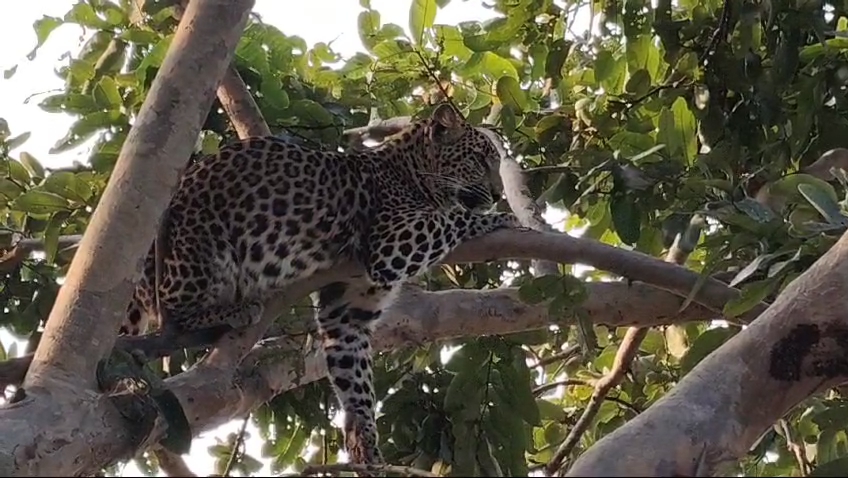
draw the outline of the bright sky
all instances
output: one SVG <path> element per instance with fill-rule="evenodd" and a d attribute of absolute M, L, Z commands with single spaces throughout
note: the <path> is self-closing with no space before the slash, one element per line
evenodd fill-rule
<path fill-rule="evenodd" d="M 37 42 L 31 24 L 44 15 L 61 17 L 73 4 L 74 0 L 40 0 L 27 2 L 16 2 L 14 12 L 0 16 L 0 32 L 3 47 L 0 51 L 0 71 L 18 64 L 16 74 L 9 80 L 0 79 L 0 117 L 7 120 L 13 135 L 31 131 L 31 138 L 12 155 L 26 151 L 38 158 L 45 167 L 60 167 L 74 160 L 85 161 L 89 152 L 84 146 L 60 155 L 50 155 L 47 150 L 66 133 L 74 118 L 65 115 L 44 112 L 36 105 L 46 93 L 63 89 L 63 81 L 53 72 L 56 67 L 69 61 L 62 56 L 78 52 L 82 31 L 79 27 L 66 25 L 53 32 L 49 40 L 41 47 L 34 61 L 28 61 L 25 56 Z M 333 41 L 332 48 L 346 57 L 363 50 L 357 34 L 357 16 L 361 9 L 357 0 L 310 0 L 306 2 L 284 2 L 280 0 L 257 0 L 254 11 L 261 15 L 264 21 L 279 28 L 287 34 L 301 36 L 308 44 Z M 194 441 L 187 463 L 196 474 L 203 476 L 212 473 L 213 462 L 207 453 L 207 447 L 215 443 L 216 439 L 225 440 L 228 433 L 238 431 L 239 420 L 203 434 Z M 446 8 L 439 11 L 435 23 L 452 24 L 470 20 L 482 21 L 497 16 L 493 11 L 483 8 L 479 0 L 453 0 Z M 409 0 L 371 0 L 372 7 L 381 13 L 383 23 L 396 23 L 407 31 Z M 255 428 L 253 438 L 247 442 L 248 453 L 261 460 L 260 449 L 262 443 Z M 124 476 L 141 476 L 131 462 L 124 471 Z M 0 340 L 7 348 L 13 340 L 7 333 L 0 331 Z M 269 476 L 267 468 L 260 473 Z M 24 102 L 34 95 L 28 104 Z"/>

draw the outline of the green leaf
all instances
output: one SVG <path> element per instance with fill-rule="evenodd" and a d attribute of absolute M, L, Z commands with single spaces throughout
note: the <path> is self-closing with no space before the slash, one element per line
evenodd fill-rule
<path fill-rule="evenodd" d="M 626 59 L 629 73 L 634 74 L 637 70 L 644 69 L 648 75 L 649 83 L 654 77 L 656 79 L 660 64 L 660 51 L 658 47 L 653 44 L 655 38 L 651 35 L 644 34 L 633 40 L 628 39 L 626 46 Z"/>
<path fill-rule="evenodd" d="M 435 25 L 434 29 L 436 36 L 436 44 L 441 45 L 443 55 L 449 57 L 455 57 L 462 61 L 467 61 L 473 52 L 464 44 L 464 40 L 460 31 L 457 27 L 449 25 Z"/>
<path fill-rule="evenodd" d="M 158 42 L 163 37 L 158 32 L 133 28 L 130 28 L 122 31 L 116 38 L 140 45 L 150 45 Z"/>
<path fill-rule="evenodd" d="M 625 91 L 636 96 L 642 96 L 648 93 L 651 86 L 651 81 L 650 74 L 644 69 L 640 69 L 631 74 L 625 85 Z"/>
<path fill-rule="evenodd" d="M 733 278 L 729 284 L 730 287 L 735 287 L 771 261 L 777 258 L 790 253 L 792 251 L 789 251 L 777 254 L 763 254 L 758 256 L 744 268 Z"/>
<path fill-rule="evenodd" d="M 670 109 L 663 109 L 660 115 L 658 137 L 658 141 L 666 145 L 670 155 L 679 155 L 685 164 L 691 164 L 695 157 L 697 151 L 696 138 L 696 121 L 683 98 L 677 98 Z"/>
<path fill-rule="evenodd" d="M 418 44 L 422 44 L 424 30 L 431 28 L 435 20 L 437 5 L 435 0 L 413 0 L 409 12 L 409 26 L 413 41 Z"/>
<path fill-rule="evenodd" d="M 453 456 L 453 460 L 451 472 L 452 476 L 477 476 L 476 469 L 477 441 L 478 434 L 475 426 L 471 423 L 460 421 L 456 421 L 452 423 L 451 431 L 454 439 Z"/>
<path fill-rule="evenodd" d="M 208 134 L 203 137 L 201 144 L 201 153 L 205 155 L 212 155 L 217 154 L 220 148 L 220 140 L 221 138 L 214 134 Z"/>
<path fill-rule="evenodd" d="M 536 43 L 531 46 L 529 51 L 532 62 L 532 66 L 530 75 L 532 79 L 540 79 L 544 77 L 546 69 L 546 63 L 549 52 L 547 45 Z"/>
<path fill-rule="evenodd" d="M 27 170 L 33 178 L 44 178 L 45 174 L 44 169 L 36 158 L 30 154 L 26 152 L 20 152 L 20 162 Z"/>
<path fill-rule="evenodd" d="M 394 39 L 390 39 L 381 42 L 373 47 L 373 52 L 379 59 L 390 59 L 402 54 L 413 51 L 410 45 L 407 41 Z"/>
<path fill-rule="evenodd" d="M 281 80 L 271 75 L 267 75 L 262 78 L 260 89 L 263 99 L 267 101 L 267 104 L 276 110 L 283 110 L 289 107 L 290 103 L 290 99 L 288 94 L 283 87 Z"/>
<path fill-rule="evenodd" d="M 625 194 L 614 194 L 609 204 L 613 224 L 616 232 L 623 243 L 630 245 L 636 244 L 641 234 L 641 211 L 637 203 L 629 196 Z"/>
<path fill-rule="evenodd" d="M 31 134 L 30 132 L 26 132 L 9 139 L 5 141 L 6 146 L 10 151 L 20 146 L 24 143 L 30 138 Z"/>
<path fill-rule="evenodd" d="M 156 44 L 147 54 L 138 65 L 135 72 L 141 83 L 146 83 L 148 71 L 151 68 L 156 68 L 160 67 L 166 55 L 171 42 L 173 38 L 173 33 L 159 40 Z"/>
<path fill-rule="evenodd" d="M 828 194 L 826 190 L 810 183 L 803 183 L 798 185 L 798 189 L 801 194 L 829 223 L 834 224 L 843 225 L 848 224 L 848 218 L 842 214 L 839 206 Z"/>
<path fill-rule="evenodd" d="M 485 52 L 481 53 L 474 53 L 461 69 L 461 73 L 465 76 L 472 76 L 476 74 L 483 74 L 495 81 L 504 76 L 509 76 L 518 79 L 518 74 L 514 65 L 508 60 L 492 52 Z"/>
<path fill-rule="evenodd" d="M 49 192 L 34 189 L 28 191 L 16 198 L 10 206 L 11 209 L 24 212 L 31 214 L 48 214 L 68 209 L 68 202 L 60 196 Z"/>
<path fill-rule="evenodd" d="M 0 193 L 8 200 L 14 199 L 22 194 L 24 190 L 20 185 L 13 181 L 5 178 L 0 179 Z"/>
<path fill-rule="evenodd" d="M 105 109 L 119 109 L 123 102 L 117 83 L 112 77 L 104 76 L 99 80 L 92 93 L 96 104 Z"/>
<path fill-rule="evenodd" d="M 16 72 L 19 65 L 15 65 L 3 71 L 3 78 L 7 80 L 12 78 Z"/>
<path fill-rule="evenodd" d="M 85 181 L 79 178 L 77 174 L 66 171 L 60 171 L 50 175 L 46 178 L 42 187 L 44 190 L 57 195 L 68 200 L 85 204 L 92 197 L 93 193 L 91 186 Z"/>
<path fill-rule="evenodd" d="M 481 437 L 482 441 L 478 445 L 476 458 L 483 476 L 495 477 L 504 476 L 503 472 L 495 457 L 494 449 L 488 439 Z"/>
<path fill-rule="evenodd" d="M 733 318 L 743 314 L 755 306 L 767 297 L 771 292 L 775 290 L 779 283 L 776 277 L 770 277 L 770 278 L 749 283 L 742 288 L 739 296 L 727 302 L 723 309 L 723 313 L 729 318 Z"/>
<path fill-rule="evenodd" d="M 552 43 L 551 48 L 545 63 L 546 76 L 552 79 L 555 86 L 563 78 L 562 70 L 569 53 L 571 43 L 563 39 L 557 39 Z"/>
<path fill-rule="evenodd" d="M 681 360 L 680 367 L 682 377 L 687 374 L 704 358 L 711 353 L 728 340 L 736 333 L 735 330 L 728 328 L 714 328 L 704 332 L 697 337 Z"/>
<path fill-rule="evenodd" d="M 496 88 L 496 93 L 501 102 L 505 105 L 509 105 L 516 112 L 520 113 L 527 109 L 527 100 L 524 92 L 516 79 L 510 76 L 503 76 L 497 81 Z"/>
<path fill-rule="evenodd" d="M 540 413 L 533 391 L 533 379 L 524 359 L 522 350 L 511 350 L 512 359 L 508 362 L 504 360 L 498 362 L 497 367 L 503 379 L 503 388 L 497 390 L 504 401 L 509 404 L 510 408 L 516 413 L 528 424 L 532 426 L 541 426 Z"/>
<path fill-rule="evenodd" d="M 381 23 L 380 14 L 378 11 L 372 10 L 361 11 L 357 20 L 358 28 L 358 34 L 363 45 L 370 51 L 377 42 L 376 36 L 378 32 Z"/>
<path fill-rule="evenodd" d="M 500 112 L 500 123 L 503 129 L 504 134 L 508 137 L 511 137 L 514 133 L 516 129 L 517 125 L 517 119 L 512 107 L 508 105 L 504 105 Z"/>
<path fill-rule="evenodd" d="M 35 59 L 37 50 L 45 43 L 51 33 L 58 27 L 64 23 L 62 19 L 45 15 L 41 19 L 37 20 L 32 24 L 37 37 L 37 45 L 27 54 L 27 58 L 31 60 Z"/>
<path fill-rule="evenodd" d="M 58 211 L 52 215 L 45 228 L 44 233 L 44 245 L 45 259 L 48 264 L 54 264 L 58 249 L 59 239 L 62 226 L 70 215 L 69 211 L 62 210 L 64 211 Z"/>
<path fill-rule="evenodd" d="M 31 184 L 31 177 L 28 171 L 20 162 L 14 160 L 10 160 L 5 164 L 8 170 L 3 173 L 7 173 L 7 177 L 9 177 L 16 182 L 21 185 Z"/>
<path fill-rule="evenodd" d="M 65 16 L 65 21 L 77 23 L 82 26 L 98 29 L 104 29 L 111 26 L 106 21 L 101 20 L 97 13 L 91 5 L 83 1 L 78 1 Z"/>

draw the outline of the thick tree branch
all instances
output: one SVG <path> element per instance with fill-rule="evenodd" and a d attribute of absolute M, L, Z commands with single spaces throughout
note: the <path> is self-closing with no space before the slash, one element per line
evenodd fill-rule
<path fill-rule="evenodd" d="M 848 295 L 848 234 L 846 234 L 806 272 L 791 283 L 758 319 L 707 357 L 682 379 L 675 388 L 647 410 L 584 452 L 566 476 L 719 476 L 727 473 L 767 429 L 792 408 L 807 397 L 845 381 L 848 373 L 848 313 L 841 307 L 834 307 L 834 299 Z"/>
<path fill-rule="evenodd" d="M 401 329 L 383 324 L 380 333 L 403 334 L 404 344 L 416 344 L 439 338 L 506 333 L 547 326 L 558 319 L 549 317 L 546 304 L 531 305 L 521 302 L 516 289 L 510 288 L 483 291 L 461 290 L 434 292 L 422 291 L 410 283 L 404 288 L 399 300 L 402 315 L 417 318 Z M 711 320 L 716 314 L 705 307 L 693 304 L 678 313 L 682 299 L 678 296 L 641 283 L 604 282 L 585 284 L 590 299 L 583 305 L 588 317 L 595 323 L 615 327 L 636 325 L 647 326 L 705 320 Z M 18 384 L 32 356 L 13 359 L 0 363 L 0 388 Z M 137 344 L 133 347 L 124 345 L 125 349 L 145 347 L 141 343 L 144 339 L 133 337 L 118 337 L 118 344 Z M 448 335 L 441 323 L 447 321 L 457 321 L 453 326 L 464 328 L 454 335 Z M 169 348 L 162 347 L 162 353 L 197 344 L 188 341 L 171 343 Z M 284 305 L 271 311 L 271 315 L 275 317 L 288 311 Z M 503 322 L 487 323 L 483 316 L 502 317 Z M 302 319 L 310 329 L 311 314 L 304 313 Z M 283 331 L 271 329 L 265 338 L 272 338 Z M 285 295 L 295 302 L 299 297 L 288 291 Z M 413 331 L 435 329 L 436 335 Z M 468 314 L 468 319 L 461 318 L 463 313 Z"/>
<path fill-rule="evenodd" d="M 401 347 L 454 338 L 505 334 L 547 327 L 552 324 L 569 325 L 559 317 L 552 317 L 546 304 L 530 305 L 520 302 L 516 289 L 499 289 L 481 292 L 458 290 L 427 292 L 414 285 L 406 285 L 397 302 L 386 314 L 386 319 L 375 329 L 374 350 L 396 350 Z M 166 381 L 182 402 L 196 433 L 244 415 L 277 394 L 325 378 L 325 369 L 320 350 L 314 349 L 303 355 L 294 340 L 283 338 L 265 340 L 254 348 L 238 368 L 228 369 L 230 377 L 220 368 L 202 364 Z M 644 285 L 628 286 L 622 283 L 594 283 L 589 290 L 589 297 L 584 306 L 592 320 L 612 326 L 630 326 L 634 311 L 647 320 L 645 325 L 692 320 L 709 320 L 714 314 L 703 307 L 694 306 L 677 315 L 682 299 Z"/>
<path fill-rule="evenodd" d="M 469 263 L 511 259 L 528 260 L 538 259 L 552 262 L 587 265 L 619 275 L 632 281 L 640 281 L 686 297 L 697 284 L 701 275 L 681 267 L 638 252 L 625 250 L 587 239 L 572 237 L 562 233 L 550 232 L 502 230 L 462 245 L 445 259 L 443 263 Z M 738 296 L 739 291 L 714 278 L 707 278 L 700 287 L 693 301 L 710 308 L 720 314 L 725 303 Z M 757 317 L 768 306 L 761 303 L 742 316 L 736 318 L 724 317 L 733 322 L 747 323 Z M 41 243 L 35 240 L 25 240 L 20 243 L 31 251 L 43 250 Z"/>
<path fill-rule="evenodd" d="M 594 241 L 572 237 L 558 233 L 525 232 L 510 230 L 497 232 L 462 245 L 445 259 L 445 263 L 483 262 L 494 259 L 534 259 L 539 258 L 554 262 L 569 263 L 579 262 L 626 276 L 639 281 L 658 286 L 683 297 L 699 281 L 699 275 L 678 266 L 664 262 L 646 255 L 612 247 Z M 218 356 L 223 353 L 237 362 L 236 357 L 250 349 L 254 343 L 262 337 L 269 324 L 285 307 L 271 308 L 271 315 L 246 337 L 246 331 L 232 332 L 225 341 L 217 343 L 219 348 L 228 343 L 241 344 L 232 351 L 226 347 L 213 355 Z M 720 315 L 724 304 L 739 292 L 714 279 L 708 279 L 695 297 L 695 301 Z M 354 266 L 343 264 L 331 271 L 309 279 L 314 288 L 304 291 L 296 288 L 279 292 L 295 301 L 320 286 L 358 272 Z M 0 382 L 13 383 L 16 375 L 23 367 L 19 362 L 10 361 L 0 367 Z M 641 318 L 635 316 L 623 321 L 620 325 L 652 325 L 641 322 Z M 743 316 L 742 320 L 749 321 L 765 306 L 758 306 Z"/>
<path fill-rule="evenodd" d="M 108 399 L 93 391 L 94 370 L 99 359 L 111 350 L 130 295 L 161 216 L 210 107 L 216 85 L 230 61 L 254 1 L 195 0 L 190 2 L 147 98 L 128 137 L 106 189 L 83 238 L 52 312 L 24 383 L 25 398 L 0 410 L 0 476 L 70 476 L 99 469 L 105 464 L 134 452 L 120 415 Z"/>
<path fill-rule="evenodd" d="M 92 392 L 79 395 L 72 408 L 49 409 L 39 405 L 48 401 L 26 399 L 2 411 L 0 419 L 6 433 L 0 439 L 0 472 L 14 471 L 3 476 L 59 474 L 63 476 L 96 469 L 110 461 L 127 457 L 136 450 L 127 449 L 121 419 L 105 398 Z M 242 416 L 278 393 L 325 377 L 324 362 L 318 349 L 304 357 L 290 339 L 272 339 L 254 347 L 242 363 L 232 359 L 205 360 L 188 371 L 165 381 L 182 404 L 195 434 Z M 482 292 L 460 291 L 425 292 L 409 284 L 400 296 L 398 304 L 387 313 L 385 321 L 375 332 L 375 347 L 380 350 L 448 338 L 500 334 L 545 327 L 561 320 L 550 316 L 545 305 L 530 305 L 520 302 L 514 289 L 500 289 Z M 691 306 L 679 317 L 680 298 L 645 285 L 620 283 L 592 283 L 591 294 L 585 306 L 593 320 L 615 326 L 632 325 L 633 311 L 640 311 L 640 316 L 657 320 L 642 325 L 686 320 L 709 320 L 714 314 L 705 308 Z M 268 306 L 267 320 L 322 284 L 358 273 L 355 267 L 343 264 L 332 271 L 295 284 L 279 295 Z M 491 250 L 504 250 L 516 255 L 532 257 L 532 253 L 519 251 L 497 241 L 509 242 L 535 236 L 562 238 L 567 236 L 505 231 L 488 242 L 490 251 L 470 244 L 453 255 L 454 259 L 475 262 L 489 256 Z M 51 436 L 73 436 L 75 444 L 53 445 L 51 441 L 23 441 L 20 437 L 32 436 L 34 440 L 48 430 Z M 51 461 L 26 459 L 30 452 L 48 453 L 34 444 L 49 448 L 57 459 Z M 4 468 L 3 456 L 16 457 L 17 461 Z M 68 451 L 85 458 L 78 461 L 66 460 Z M 4 444 L 3 437 L 17 437 Z M 536 247 L 531 240 L 527 246 Z"/>
<path fill-rule="evenodd" d="M 253 136 L 268 136 L 272 134 L 269 127 L 262 117 L 257 105 L 234 65 L 231 65 L 227 70 L 217 90 L 217 95 L 222 107 L 229 117 L 238 136 L 242 139 Z"/>
<path fill-rule="evenodd" d="M 531 196 L 525 182 L 525 177 L 518 162 L 511 158 L 505 158 L 500 164 L 500 173 L 503 183 L 505 196 L 510 207 L 523 226 L 541 232 L 552 232 L 556 231 L 542 219 L 542 212 L 536 202 Z M 537 261 L 532 261 L 535 276 L 552 275 L 559 275 L 559 270 L 557 263 L 549 261 Z"/>
<path fill-rule="evenodd" d="M 89 382 L 93 379 L 96 362 L 111 350 L 134 285 L 141 271 L 141 260 L 147 253 L 161 215 L 165 208 L 213 100 L 214 89 L 232 57 L 253 2 L 245 1 L 237 6 L 225 1 L 204 0 L 191 2 L 175 35 L 167 56 L 132 129 L 127 138 L 99 205 L 94 212 L 50 315 L 27 378 L 28 386 L 41 386 L 51 377 L 66 376 Z M 86 354 L 77 353 L 85 348 Z M 122 220 L 132 216 L 132 221 Z"/>

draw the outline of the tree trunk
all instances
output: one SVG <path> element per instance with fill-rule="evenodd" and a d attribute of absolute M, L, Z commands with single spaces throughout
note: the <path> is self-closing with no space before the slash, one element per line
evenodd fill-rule
<path fill-rule="evenodd" d="M 848 376 L 848 311 L 834 303 L 848 294 L 848 233 L 802 275 L 793 281 L 758 319 L 704 359 L 667 394 L 646 411 L 592 446 L 579 457 L 566 476 L 721 476 L 742 457 L 766 430 L 798 403 L 812 395 L 844 382 Z"/>
<path fill-rule="evenodd" d="M 193 0 L 182 18 L 167 55 L 125 143 L 107 187 L 85 233 L 57 299 L 23 385 L 25 398 L 0 411 L 0 476 L 69 476 L 96 470 L 108 462 L 132 453 L 117 410 L 94 390 L 95 369 L 99 359 L 111 351 L 119 325 L 159 222 L 210 108 L 219 81 L 230 62 L 254 3 L 250 0 Z M 93 449 L 94 442 L 104 446 Z"/>

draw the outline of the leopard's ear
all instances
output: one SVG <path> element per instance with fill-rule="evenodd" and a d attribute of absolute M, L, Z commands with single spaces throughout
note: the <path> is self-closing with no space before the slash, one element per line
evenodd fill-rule
<path fill-rule="evenodd" d="M 459 128 L 465 124 L 465 120 L 459 112 L 449 103 L 442 103 L 434 109 L 431 115 L 435 122 L 444 127 L 449 128 Z"/>

